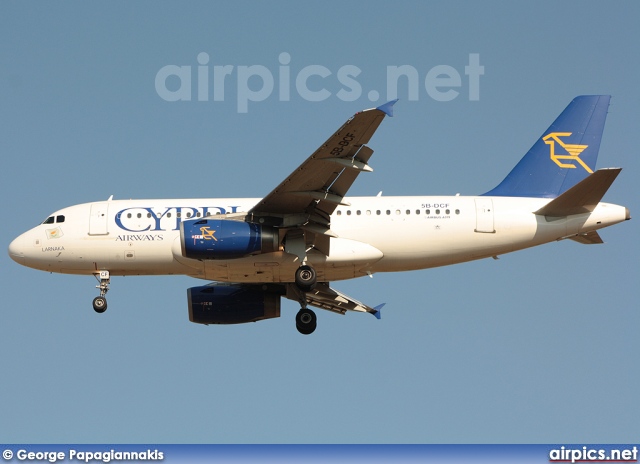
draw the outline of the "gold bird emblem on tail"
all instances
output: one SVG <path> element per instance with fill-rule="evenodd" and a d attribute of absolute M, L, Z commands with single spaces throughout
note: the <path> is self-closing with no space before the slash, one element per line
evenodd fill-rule
<path fill-rule="evenodd" d="M 572 132 L 553 132 L 543 137 L 544 143 L 550 146 L 550 157 L 557 165 L 563 168 L 568 168 L 572 169 L 576 168 L 576 164 L 569 164 L 561 162 L 561 160 L 569 160 L 574 161 L 581 165 L 587 172 L 592 173 L 594 172 L 580 159 L 580 155 L 589 145 L 569 144 L 564 142 L 559 138 L 571 136 Z M 555 149 L 556 141 L 566 152 L 566 154 L 556 154 Z"/>

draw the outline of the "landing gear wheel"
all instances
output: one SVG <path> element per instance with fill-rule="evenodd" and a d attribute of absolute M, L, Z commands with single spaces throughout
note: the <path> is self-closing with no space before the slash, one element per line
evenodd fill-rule
<path fill-rule="evenodd" d="M 312 291 L 315 286 L 317 281 L 317 277 L 316 272 L 312 266 L 306 265 L 302 265 L 296 270 L 295 277 L 295 282 L 298 288 L 304 292 Z"/>
<path fill-rule="evenodd" d="M 94 298 L 93 303 L 93 309 L 98 313 L 102 313 L 106 311 L 107 307 L 107 301 L 105 296 L 109 289 L 110 277 L 110 272 L 106 270 L 102 270 L 98 273 L 94 275 L 99 282 L 99 286 L 95 286 L 100 290 L 100 296 Z"/>
<path fill-rule="evenodd" d="M 93 299 L 93 309 L 98 313 L 102 313 L 106 311 L 107 307 L 107 302 L 106 298 L 102 296 L 99 296 Z"/>
<path fill-rule="evenodd" d="M 313 333 L 316 328 L 317 324 L 317 319 L 315 314 L 312 310 L 305 308 L 301 308 L 301 310 L 297 313 L 296 318 L 296 327 L 298 331 L 302 334 L 307 335 Z"/>

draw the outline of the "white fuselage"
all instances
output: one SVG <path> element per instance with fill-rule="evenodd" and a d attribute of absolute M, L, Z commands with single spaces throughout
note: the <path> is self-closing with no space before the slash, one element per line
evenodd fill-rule
<path fill-rule="evenodd" d="M 338 238 L 331 238 L 329 257 L 310 249 L 306 259 L 317 271 L 319 281 L 342 280 L 379 272 L 402 271 L 429 268 L 494 256 L 593 231 L 628 219 L 628 211 L 621 206 L 600 202 L 593 212 L 552 219 L 532 213 L 548 203 L 549 199 L 497 197 L 442 197 L 416 196 L 412 197 L 353 197 L 346 199 L 351 206 L 339 206 L 331 217 L 331 230 Z M 26 266 L 52 272 L 93 275 L 102 270 L 109 270 L 112 275 L 145 275 L 182 274 L 210 280 L 234 282 L 292 282 L 295 271 L 300 264 L 298 256 L 281 251 L 224 260 L 198 260 L 183 258 L 180 245 L 180 221 L 248 211 L 260 199 L 171 199 L 167 200 L 114 200 L 76 205 L 56 212 L 44 223 L 19 236 L 10 244 L 9 253 L 13 259 Z"/>

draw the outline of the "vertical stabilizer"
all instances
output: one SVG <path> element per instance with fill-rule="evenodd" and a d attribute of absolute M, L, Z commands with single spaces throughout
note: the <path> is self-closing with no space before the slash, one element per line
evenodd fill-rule
<path fill-rule="evenodd" d="M 489 196 L 533 197 L 554 198 L 561 194 L 581 181 L 594 172 L 610 99 L 610 95 L 577 96 L 546 131 L 502 182 L 495 188 L 484 195 Z"/>

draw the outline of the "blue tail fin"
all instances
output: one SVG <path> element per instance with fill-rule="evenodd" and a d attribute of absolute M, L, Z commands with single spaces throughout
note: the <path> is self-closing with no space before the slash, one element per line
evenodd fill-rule
<path fill-rule="evenodd" d="M 602 134 L 609 104 L 610 96 L 596 96 L 577 96 L 546 131 L 502 182 L 495 188 L 483 195 L 491 196 L 534 197 L 555 198 L 591 174 L 595 169 Z"/>

